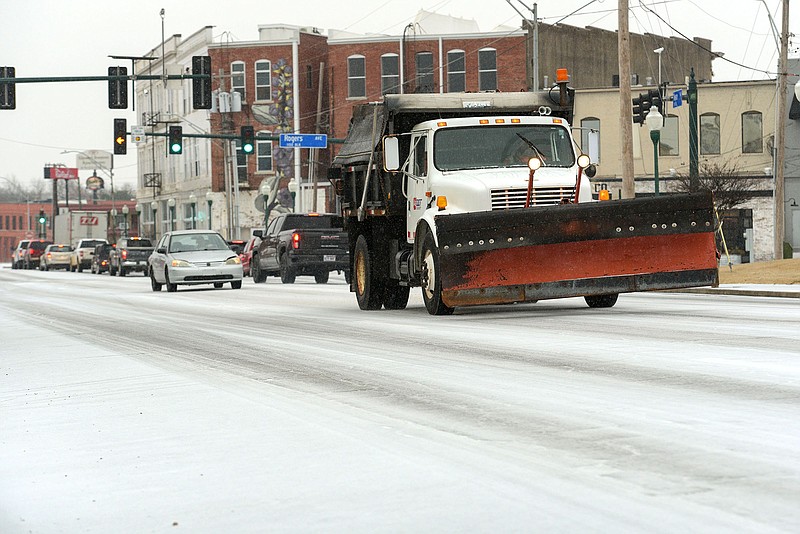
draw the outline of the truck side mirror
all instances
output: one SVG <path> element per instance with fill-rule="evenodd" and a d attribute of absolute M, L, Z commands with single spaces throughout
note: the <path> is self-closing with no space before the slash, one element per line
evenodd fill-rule
<path fill-rule="evenodd" d="M 383 138 L 384 166 L 384 170 L 389 171 L 397 171 L 400 167 L 399 144 L 399 139 L 395 136 L 388 136 Z"/>

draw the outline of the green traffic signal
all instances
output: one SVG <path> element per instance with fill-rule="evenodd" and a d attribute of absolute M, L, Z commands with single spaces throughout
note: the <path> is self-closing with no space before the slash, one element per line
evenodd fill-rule
<path fill-rule="evenodd" d="M 254 128 L 251 126 L 242 126 L 240 132 L 240 138 L 241 148 L 243 152 L 247 155 L 253 153 L 254 149 Z"/>
<path fill-rule="evenodd" d="M 168 154 L 173 155 L 177 155 L 182 154 L 182 126 L 169 126 L 168 133 L 168 141 L 167 146 Z"/>

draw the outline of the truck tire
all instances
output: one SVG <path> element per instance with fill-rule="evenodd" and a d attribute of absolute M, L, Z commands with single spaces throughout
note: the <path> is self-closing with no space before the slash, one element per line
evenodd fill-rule
<path fill-rule="evenodd" d="M 267 277 L 266 273 L 262 271 L 259 265 L 259 260 L 257 255 L 254 255 L 251 260 L 251 273 L 254 283 L 264 283 Z"/>
<path fill-rule="evenodd" d="M 150 273 L 151 287 L 154 292 L 160 292 L 162 287 L 162 284 L 156 281 L 154 274 L 154 273 L 151 269 Z"/>
<path fill-rule="evenodd" d="M 390 280 L 386 285 L 384 291 L 383 305 L 386 310 L 401 310 L 406 308 L 409 299 L 410 291 L 410 286 L 402 286 L 394 280 Z"/>
<path fill-rule="evenodd" d="M 321 271 L 323 272 L 318 272 L 314 274 L 315 282 L 318 284 L 327 284 L 329 279 L 329 275 L 330 275 L 329 271 Z"/>
<path fill-rule="evenodd" d="M 428 232 L 424 239 L 421 252 L 422 262 L 422 295 L 427 311 L 432 315 L 448 315 L 453 313 L 454 309 L 444 304 L 442 300 L 441 278 L 439 275 L 439 254 L 432 235 Z"/>
<path fill-rule="evenodd" d="M 366 238 L 362 233 L 357 239 L 355 247 L 353 264 L 354 268 L 352 275 L 354 278 L 355 292 L 360 310 L 378 310 L 383 306 L 384 282 L 377 275 L 371 251 Z"/>
<path fill-rule="evenodd" d="M 169 270 L 165 269 L 165 283 L 167 291 L 168 292 L 176 292 L 177 290 L 177 284 L 170 283 L 169 278 L 168 271 Z"/>
<path fill-rule="evenodd" d="M 587 304 L 591 308 L 609 308 L 614 306 L 618 298 L 618 294 L 608 294 L 610 295 L 605 295 L 585 296 L 584 298 Z"/>
<path fill-rule="evenodd" d="M 281 282 L 285 284 L 293 284 L 296 278 L 296 274 L 294 270 L 289 263 L 288 255 L 285 253 L 280 256 L 280 274 Z"/>

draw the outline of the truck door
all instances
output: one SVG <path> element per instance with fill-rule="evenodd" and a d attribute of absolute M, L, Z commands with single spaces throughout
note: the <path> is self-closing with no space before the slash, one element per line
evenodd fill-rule
<path fill-rule="evenodd" d="M 428 132 L 412 133 L 407 190 L 407 239 L 409 243 L 414 242 L 417 223 L 428 207 L 430 202 L 430 197 L 425 195 L 429 189 L 427 180 L 429 160 L 428 155 Z"/>
<path fill-rule="evenodd" d="M 270 271 L 277 269 L 279 265 L 278 260 L 277 250 L 279 243 L 278 235 L 283 225 L 282 224 L 286 219 L 286 215 L 280 215 L 273 219 L 268 226 L 262 239 L 262 243 L 261 250 L 263 250 L 263 256 L 261 259 L 261 264 L 263 268 Z"/>

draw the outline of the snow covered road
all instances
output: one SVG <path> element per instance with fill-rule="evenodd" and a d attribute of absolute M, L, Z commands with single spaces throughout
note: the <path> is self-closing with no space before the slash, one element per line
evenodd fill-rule
<path fill-rule="evenodd" d="M 676 294 L 624 294 L 613 309 L 591 310 L 579 299 L 459 310 L 451 317 L 429 317 L 416 290 L 406 311 L 361 312 L 340 277 L 323 286 L 302 278 L 289 287 L 272 278 L 260 286 L 247 279 L 242 290 L 180 289 L 176 294 L 152 293 L 146 278 L 1 269 L 0 288 L 0 532 L 165 532 L 403 532 L 638 531 L 791 532 L 800 529 L 800 309 L 796 299 Z"/>

